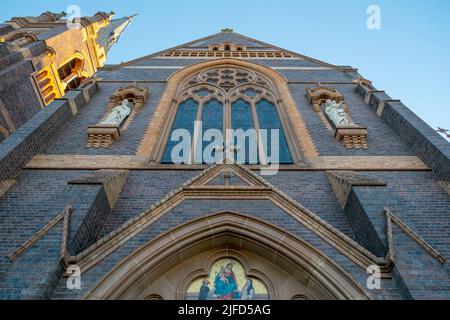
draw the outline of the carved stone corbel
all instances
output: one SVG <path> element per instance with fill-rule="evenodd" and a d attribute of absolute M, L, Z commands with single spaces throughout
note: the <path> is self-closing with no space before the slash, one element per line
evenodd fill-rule
<path fill-rule="evenodd" d="M 345 100 L 343 96 L 337 89 L 329 87 L 325 87 L 318 83 L 316 88 L 312 89 L 310 88 L 306 88 L 307 96 L 309 100 L 313 107 L 314 111 L 319 112 L 321 111 L 321 105 L 325 103 L 328 100 L 333 100 L 339 103 L 344 103 L 344 108 L 347 112 L 349 110 L 345 104 Z"/>
<path fill-rule="evenodd" d="M 369 90 L 373 89 L 372 81 L 369 80 L 364 78 L 358 78 L 358 79 L 354 81 L 358 86 L 366 87 Z"/>
<path fill-rule="evenodd" d="M 110 100 L 108 104 L 108 110 L 112 109 L 116 105 L 122 101 L 126 99 L 134 104 L 134 111 L 139 112 L 147 100 L 149 96 L 149 88 L 143 88 L 139 87 L 135 82 L 132 85 L 125 87 L 120 88 L 115 91 L 113 95 L 110 96 Z"/>
<path fill-rule="evenodd" d="M 107 148 L 120 138 L 121 132 L 120 134 L 120 129 L 118 126 L 98 125 L 93 126 L 89 126 L 87 131 L 88 139 L 88 143 L 87 148 Z"/>
<path fill-rule="evenodd" d="M 348 149 L 368 149 L 367 139 L 368 131 L 366 127 L 358 126 L 354 126 L 340 127 L 336 128 L 335 137 Z"/>

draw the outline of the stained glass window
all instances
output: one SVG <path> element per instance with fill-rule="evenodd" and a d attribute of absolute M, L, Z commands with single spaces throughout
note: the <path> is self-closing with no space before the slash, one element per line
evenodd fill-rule
<path fill-rule="evenodd" d="M 238 68 L 220 67 L 201 71 L 184 81 L 184 88 L 180 92 L 178 99 L 184 101 L 179 106 L 176 114 L 171 133 L 179 129 L 186 129 L 191 135 L 193 148 L 185 148 L 181 151 L 179 145 L 182 141 L 172 141 L 171 136 L 168 142 L 162 158 L 162 163 L 173 163 L 171 157 L 172 153 L 178 156 L 180 152 L 189 153 L 190 163 L 201 164 L 223 163 L 225 154 L 232 152 L 234 161 L 240 164 L 292 164 L 293 160 L 289 148 L 287 137 L 279 114 L 281 106 L 274 102 L 279 100 L 269 79 L 251 70 Z M 194 127 L 197 118 L 201 118 L 202 129 L 197 131 Z M 235 135 L 227 136 L 227 132 L 230 128 Z M 257 133 L 256 128 L 262 129 Z"/>
<path fill-rule="evenodd" d="M 232 104 L 232 129 L 237 130 L 242 130 L 241 134 L 244 134 L 241 136 L 246 138 L 239 138 L 239 133 L 235 134 L 233 144 L 237 149 L 234 154 L 234 160 L 241 164 L 257 164 L 258 162 L 257 145 L 256 134 L 246 135 L 247 130 L 255 128 L 250 104 L 242 99 L 240 99 Z M 250 151 L 251 148 L 253 152 Z"/>
<path fill-rule="evenodd" d="M 264 138 L 263 134 L 263 140 L 267 140 L 262 142 L 263 146 L 266 148 L 265 153 L 268 158 L 273 157 L 277 158 L 276 150 L 272 150 L 272 146 L 274 141 L 272 141 L 272 134 L 271 130 L 278 129 L 279 135 L 279 164 L 288 164 L 292 163 L 292 160 L 284 131 L 281 124 L 275 105 L 267 100 L 263 99 L 257 103 L 256 107 L 260 128 L 261 129 L 267 129 L 267 134 Z"/>
<path fill-rule="evenodd" d="M 207 137 L 207 131 L 213 129 L 219 130 L 221 134 L 223 138 L 223 109 L 222 104 L 216 99 L 212 99 L 206 103 L 203 107 L 202 116 L 202 122 L 203 132 L 202 137 L 205 138 L 201 145 L 202 145 L 201 151 L 203 156 L 214 158 L 216 157 L 216 150 L 204 150 L 209 146 L 218 146 L 223 147 L 223 139 L 217 141 L 218 137 L 213 133 L 212 137 Z M 209 160 L 203 157 L 200 163 L 205 162 L 211 164 Z"/>
<path fill-rule="evenodd" d="M 189 99 L 179 105 L 178 109 L 167 144 L 166 149 L 162 161 L 162 163 L 170 164 L 173 163 L 172 158 L 172 149 L 181 141 L 172 141 L 172 134 L 175 130 L 180 129 L 185 129 L 189 132 L 192 138 L 194 131 L 194 126 L 198 111 L 198 104 L 194 99 Z"/>

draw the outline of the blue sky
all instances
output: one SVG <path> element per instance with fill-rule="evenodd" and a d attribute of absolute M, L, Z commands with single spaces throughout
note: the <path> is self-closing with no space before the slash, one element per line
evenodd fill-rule
<path fill-rule="evenodd" d="M 13 16 L 36 15 L 48 10 L 56 12 L 66 11 L 69 5 L 78 5 L 83 15 L 92 15 L 98 11 L 114 11 L 118 16 L 140 14 L 128 28 L 118 44 L 111 51 L 108 63 L 119 63 L 215 33 L 226 27 L 233 28 L 236 32 L 337 65 L 350 65 L 357 68 L 363 76 L 373 81 L 377 89 L 384 90 L 393 98 L 401 100 L 435 129 L 438 125 L 450 129 L 450 1 L 440 0 L 419 1 L 415 0 L 324 0 L 320 1 L 282 0 L 275 1 L 239 0 L 216 1 L 196 0 L 184 1 L 180 0 L 160 1 L 138 0 L 121 1 L 113 0 L 71 0 L 35 1 L 15 0 L 7 4 L 3 1 L 0 20 L 4 21 Z M 381 30 L 369 30 L 366 26 L 368 15 L 366 11 L 369 5 L 378 5 L 381 10 Z"/>

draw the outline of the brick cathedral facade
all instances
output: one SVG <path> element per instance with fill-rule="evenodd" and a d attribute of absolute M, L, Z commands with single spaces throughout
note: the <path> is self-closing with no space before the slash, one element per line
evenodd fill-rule
<path fill-rule="evenodd" d="M 62 14 L 45 13 L 38 17 L 14 18 L 0 26 L 0 176 L 0 299 L 145 299 L 172 300 L 197 299 L 276 299 L 290 300 L 339 299 L 450 299 L 450 144 L 399 101 L 380 90 L 350 66 L 336 66 L 235 33 L 231 29 L 119 65 L 105 65 L 108 52 L 133 17 L 113 19 L 112 14 L 101 13 L 81 19 L 81 28 L 69 29 Z M 226 161 L 212 165 L 199 161 L 175 164 L 171 156 L 175 128 L 196 132 L 195 121 L 203 121 L 204 127 L 221 132 L 231 128 L 279 129 L 280 161 L 277 173 L 264 172 L 268 150 L 258 137 L 256 163 Z M 229 146 L 218 143 L 213 152 L 228 151 Z M 194 146 L 188 155 L 196 158 L 198 151 Z M 234 153 L 241 149 L 231 145 Z"/>

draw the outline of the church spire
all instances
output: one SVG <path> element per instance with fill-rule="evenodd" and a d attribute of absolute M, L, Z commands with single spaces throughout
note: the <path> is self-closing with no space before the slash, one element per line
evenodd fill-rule
<path fill-rule="evenodd" d="M 117 19 L 112 19 L 108 25 L 103 28 L 99 30 L 98 35 L 97 41 L 100 46 L 104 48 L 107 53 L 112 47 L 119 39 L 121 35 L 126 28 L 137 14 L 126 17 L 124 17 Z"/>

